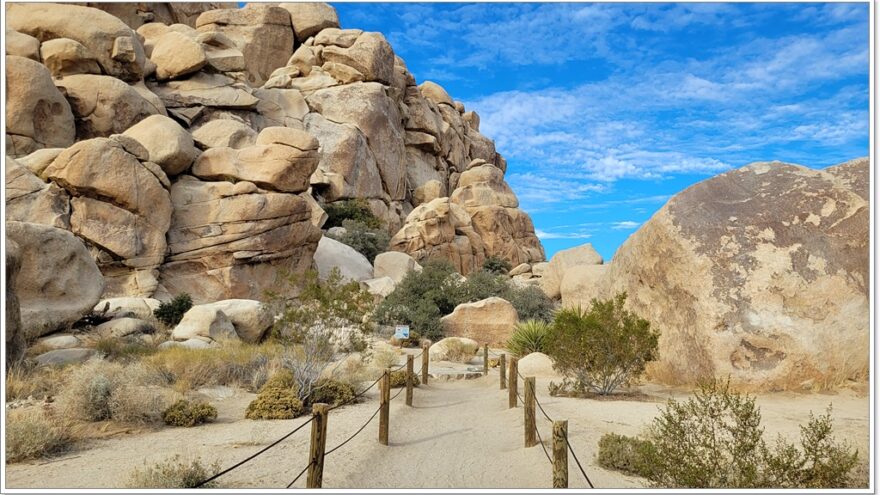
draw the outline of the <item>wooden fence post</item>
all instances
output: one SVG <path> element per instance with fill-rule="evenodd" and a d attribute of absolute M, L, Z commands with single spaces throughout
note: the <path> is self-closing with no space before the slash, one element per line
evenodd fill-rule
<path fill-rule="evenodd" d="M 483 351 L 483 372 L 484 376 L 488 375 L 489 365 L 489 359 L 488 344 L 484 344 Z"/>
<path fill-rule="evenodd" d="M 389 427 L 390 397 L 390 369 L 386 368 L 381 380 L 380 410 L 379 437 L 379 443 L 383 445 L 388 445 Z"/>
<path fill-rule="evenodd" d="M 509 408 L 516 408 L 518 400 L 517 396 L 518 392 L 518 359 L 512 356 L 508 373 L 509 401 Z"/>
<path fill-rule="evenodd" d="M 502 390 L 507 388 L 506 381 L 506 354 L 501 354 L 499 358 L 499 366 L 500 374 L 499 372 L 500 380 L 500 389 Z"/>
<path fill-rule="evenodd" d="M 568 423 L 567 420 L 553 422 L 552 438 L 553 478 L 553 488 L 568 488 L 568 483 L 569 479 L 568 472 L 567 428 Z"/>
<path fill-rule="evenodd" d="M 535 377 L 526 377 L 524 381 L 524 446 L 527 448 L 537 445 L 535 403 Z"/>
<path fill-rule="evenodd" d="M 317 403 L 313 405 L 313 419 L 311 433 L 308 475 L 306 488 L 322 488 L 322 482 L 327 430 L 328 404 L 321 403 Z"/>
<path fill-rule="evenodd" d="M 421 380 L 423 384 L 427 385 L 428 381 L 429 361 L 429 351 L 430 343 L 425 342 L 422 347 L 423 351 L 422 353 Z"/>
<path fill-rule="evenodd" d="M 406 405 L 412 407 L 413 399 L 413 383 L 415 378 L 414 371 L 414 355 L 407 355 L 406 372 Z"/>

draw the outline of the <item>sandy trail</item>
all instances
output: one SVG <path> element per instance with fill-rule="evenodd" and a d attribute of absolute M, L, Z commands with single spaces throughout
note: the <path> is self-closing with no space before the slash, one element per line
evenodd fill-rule
<path fill-rule="evenodd" d="M 434 381 L 415 390 L 414 408 L 405 406 L 403 393 L 391 404 L 389 446 L 378 445 L 378 420 L 372 421 L 361 434 L 325 460 L 324 488 L 549 488 L 552 470 L 540 446 L 523 449 L 522 408 L 507 409 L 507 390 L 499 390 L 497 370 L 487 377 L 472 380 Z M 252 394 L 240 393 L 214 402 L 221 413 L 216 423 L 192 428 L 171 428 L 95 441 L 76 452 L 48 462 L 7 466 L 7 487 L 81 488 L 124 487 L 132 469 L 178 454 L 219 462 L 223 468 L 243 459 L 306 420 L 252 421 L 241 419 Z M 640 479 L 601 469 L 595 463 L 597 443 L 602 433 L 637 434 L 648 424 L 668 396 L 685 397 L 686 393 L 646 387 L 651 399 L 603 401 L 551 397 L 546 393 L 549 379 L 537 378 L 538 398 L 554 419 L 569 419 L 569 438 L 595 487 L 633 488 L 643 486 Z M 829 402 L 834 402 L 835 434 L 867 453 L 869 421 L 868 396 L 845 390 L 837 394 L 771 394 L 759 396 L 768 440 L 781 433 L 796 441 L 799 424 L 806 422 L 809 411 L 822 412 Z M 307 463 L 309 432 L 308 426 L 283 443 L 220 479 L 222 488 L 284 488 Z M 372 389 L 361 403 L 332 411 L 328 421 L 328 450 L 353 434 L 378 408 L 377 388 Z M 588 486 L 570 458 L 570 486 L 580 488 Z M 549 450 L 550 424 L 539 413 L 539 428 Z M 305 475 L 293 486 L 304 487 Z"/>

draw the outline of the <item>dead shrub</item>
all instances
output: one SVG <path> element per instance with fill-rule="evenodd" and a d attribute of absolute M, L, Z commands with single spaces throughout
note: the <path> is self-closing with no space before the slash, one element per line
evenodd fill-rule
<path fill-rule="evenodd" d="M 31 409 L 20 411 L 12 411 L 7 415 L 5 432 L 6 448 L 6 463 L 12 463 L 30 459 L 35 459 L 59 453 L 68 449 L 73 442 L 69 427 L 64 421 L 44 410 Z"/>
<path fill-rule="evenodd" d="M 127 488 L 151 488 L 166 489 L 195 488 L 202 481 L 220 471 L 220 466 L 218 462 L 205 466 L 199 458 L 186 460 L 179 455 L 175 455 L 165 460 L 151 465 L 145 464 L 143 468 L 133 471 L 127 484 Z M 217 488 L 218 486 L 214 481 L 200 486 L 199 488 Z"/>

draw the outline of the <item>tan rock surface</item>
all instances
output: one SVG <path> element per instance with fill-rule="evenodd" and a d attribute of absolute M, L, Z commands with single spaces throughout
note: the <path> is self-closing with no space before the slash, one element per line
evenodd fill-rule
<path fill-rule="evenodd" d="M 194 145 L 192 136 L 176 122 L 168 117 L 160 115 L 153 115 L 142 120 L 122 133 L 136 140 L 147 150 L 151 162 L 158 164 L 167 175 L 177 175 L 187 170 L 197 156 L 198 152 Z"/>
<path fill-rule="evenodd" d="M 194 39 L 184 34 L 174 31 L 169 31 L 156 39 L 149 59 L 156 64 L 156 75 L 159 80 L 176 79 L 199 70 L 207 64 L 208 60 L 204 49 L 201 44 Z"/>
<path fill-rule="evenodd" d="M 303 42 L 327 28 L 339 28 L 339 20 L 336 10 L 331 6 L 325 3 L 315 2 L 298 2 L 296 3 L 280 3 L 279 7 L 283 8 L 289 12 L 292 24 L 297 40 Z"/>
<path fill-rule="evenodd" d="M 509 302 L 499 297 L 491 297 L 477 302 L 462 304 L 456 307 L 452 314 L 442 317 L 441 322 L 445 335 L 470 338 L 480 343 L 503 344 L 508 340 L 518 320 L 517 312 Z"/>
<path fill-rule="evenodd" d="M 547 296 L 555 299 L 560 297 L 560 287 L 566 271 L 576 266 L 583 265 L 601 265 L 603 261 L 602 257 L 595 250 L 590 243 L 559 251 L 553 256 L 546 267 L 540 274 L 542 277 L 542 288 Z"/>
<path fill-rule="evenodd" d="M 149 116 L 158 113 L 156 107 L 143 97 L 137 90 L 120 80 L 109 76 L 86 74 L 79 74 L 65 77 L 56 81 L 56 85 L 65 92 L 76 120 L 76 139 L 86 139 L 96 137 L 105 137 L 123 132 L 136 123 Z"/>
<path fill-rule="evenodd" d="M 389 277 L 393 280 L 395 284 L 399 284 L 406 276 L 409 272 L 413 271 L 420 272 L 423 268 L 412 257 L 405 253 L 393 251 L 378 254 L 374 261 L 373 276 L 376 278 Z"/>
<path fill-rule="evenodd" d="M 83 45 L 77 41 L 65 38 L 56 38 L 44 42 L 40 47 L 40 56 L 44 65 L 48 68 L 54 77 L 60 77 L 77 74 L 101 74 L 101 69 L 94 55 Z"/>

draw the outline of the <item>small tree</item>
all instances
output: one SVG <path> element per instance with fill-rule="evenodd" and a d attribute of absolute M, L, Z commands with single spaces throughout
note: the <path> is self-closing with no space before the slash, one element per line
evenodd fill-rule
<path fill-rule="evenodd" d="M 161 322 L 168 326 L 173 326 L 178 324 L 188 310 L 192 308 L 193 302 L 190 295 L 185 292 L 174 297 L 171 301 L 160 303 L 159 307 L 154 310 L 154 316 Z"/>
<path fill-rule="evenodd" d="M 373 264 L 376 256 L 381 253 L 387 251 L 390 240 L 390 236 L 384 229 L 371 227 L 362 221 L 346 219 L 342 222 L 342 226 L 346 229 L 345 233 L 337 236 L 331 236 L 336 240 L 345 244 L 351 247 L 363 255 Z"/>
<path fill-rule="evenodd" d="M 651 331 L 649 322 L 624 309 L 626 294 L 622 293 L 607 301 L 593 300 L 590 311 L 586 312 L 579 308 L 568 308 L 557 311 L 547 339 L 547 351 L 554 362 L 554 367 L 573 382 L 580 391 L 590 391 L 604 395 L 610 394 L 619 386 L 633 383 L 644 370 L 646 363 L 655 358 L 657 347 L 658 333 Z"/>
<path fill-rule="evenodd" d="M 489 256 L 484 262 L 482 269 L 485 271 L 497 274 L 506 275 L 512 269 L 510 262 L 502 258 L 495 256 Z"/>
<path fill-rule="evenodd" d="M 328 218 L 323 227 L 326 229 L 342 226 L 345 220 L 353 220 L 358 221 L 372 228 L 380 228 L 383 222 L 373 214 L 366 200 L 362 198 L 357 198 L 333 202 L 323 205 L 323 209 L 327 213 Z"/>

